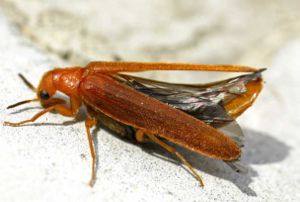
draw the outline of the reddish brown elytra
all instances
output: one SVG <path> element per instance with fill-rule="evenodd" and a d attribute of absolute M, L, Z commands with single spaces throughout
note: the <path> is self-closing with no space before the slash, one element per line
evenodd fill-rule
<path fill-rule="evenodd" d="M 30 88 L 36 91 L 37 98 L 20 102 L 8 107 L 12 108 L 30 102 L 39 101 L 45 109 L 35 115 L 31 119 L 15 123 L 5 121 L 4 125 L 18 126 L 35 121 L 47 112 L 55 111 L 65 116 L 75 117 L 81 104 L 87 105 L 88 113 L 85 123 L 92 159 L 92 168 L 90 186 L 95 183 L 95 163 L 96 155 L 91 135 L 90 130 L 98 121 L 107 123 L 107 118 L 111 122 L 108 126 L 115 125 L 126 127 L 130 127 L 133 134 L 126 133 L 133 136 L 136 141 L 141 142 L 150 140 L 158 144 L 179 158 L 179 159 L 199 181 L 201 186 L 204 186 L 201 178 L 186 159 L 165 141 L 172 142 L 192 151 L 211 158 L 227 161 L 233 161 L 239 158 L 241 154 L 240 148 L 242 144 L 240 137 L 220 132 L 218 128 L 233 122 L 235 118 L 252 105 L 262 88 L 261 70 L 243 66 L 160 63 L 118 62 L 92 62 L 85 67 L 76 67 L 55 69 L 45 73 L 36 89 L 22 76 L 21 77 Z M 122 72 L 146 71 L 148 70 L 182 70 L 205 71 L 252 72 L 248 74 L 222 81 L 201 85 L 174 84 L 120 74 Z M 67 106 L 64 100 L 53 96 L 58 90 L 70 98 L 70 106 Z M 103 119 L 96 119 L 102 114 Z"/>

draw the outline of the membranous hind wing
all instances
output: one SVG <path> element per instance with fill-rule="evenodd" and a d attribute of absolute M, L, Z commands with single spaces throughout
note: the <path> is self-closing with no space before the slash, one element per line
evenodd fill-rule
<path fill-rule="evenodd" d="M 244 136 L 242 130 L 235 120 L 235 118 L 245 111 L 254 101 L 258 95 L 262 87 L 261 72 L 264 70 L 259 70 L 253 73 L 239 76 L 225 80 L 212 83 L 192 85 L 168 83 L 122 74 L 115 75 L 114 78 L 123 83 L 137 90 L 186 113 L 216 128 L 235 141 L 241 148 L 244 144 Z M 239 172 L 246 172 L 247 169 L 238 161 L 234 161 L 232 162 L 226 162 L 230 167 Z"/>
<path fill-rule="evenodd" d="M 258 95 L 261 88 L 261 70 L 254 73 L 245 75 L 243 75 L 222 81 L 206 84 L 196 85 L 176 84 L 157 81 L 147 79 L 128 75 L 120 74 L 114 76 L 115 79 L 133 88 L 138 91 L 143 93 L 158 100 L 184 112 L 216 128 L 221 127 L 229 123 L 234 121 L 234 119 L 248 108 Z M 258 88 L 253 93 L 251 91 L 254 85 Z"/>

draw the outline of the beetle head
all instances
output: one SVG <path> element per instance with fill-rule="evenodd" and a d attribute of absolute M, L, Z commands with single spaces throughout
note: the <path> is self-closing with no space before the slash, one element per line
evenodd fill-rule
<path fill-rule="evenodd" d="M 48 71 L 48 72 L 44 74 L 41 80 L 37 89 L 36 88 L 37 97 L 40 102 L 43 106 L 50 106 L 54 99 L 52 98 L 56 91 L 56 88 L 53 81 L 53 71 Z"/>

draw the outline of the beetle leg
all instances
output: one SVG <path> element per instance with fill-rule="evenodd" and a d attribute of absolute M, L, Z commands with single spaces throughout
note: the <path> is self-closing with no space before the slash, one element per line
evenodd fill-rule
<path fill-rule="evenodd" d="M 48 112 L 53 111 L 51 110 L 55 109 L 56 105 L 52 106 L 51 106 L 34 115 L 31 119 L 26 120 L 19 122 L 14 123 L 10 122 L 4 122 L 4 125 L 13 126 L 15 127 L 18 126 L 22 125 L 27 123 L 36 121 L 37 119 Z"/>
<path fill-rule="evenodd" d="M 72 106 L 73 107 L 69 108 L 63 104 L 56 104 L 48 107 L 36 114 L 30 119 L 19 122 L 14 123 L 12 122 L 4 122 L 4 125 L 13 126 L 15 126 L 14 127 L 23 125 L 27 123 L 33 122 L 35 121 L 43 115 L 50 111 L 54 110 L 59 113 L 65 116 L 74 117 L 76 117 L 75 116 L 77 112 L 79 107 L 78 104 L 73 102 Z"/>
<path fill-rule="evenodd" d="M 81 100 L 78 98 L 74 97 L 70 97 L 70 102 L 71 106 L 70 108 L 63 104 L 56 105 L 55 110 L 57 112 L 60 114 L 64 115 L 65 116 L 74 117 L 76 115 L 81 104 Z M 64 102 L 63 100 L 60 101 Z"/>
<path fill-rule="evenodd" d="M 146 134 L 151 140 L 158 144 L 171 153 L 177 156 L 182 163 L 187 166 L 191 173 L 193 173 L 193 174 L 200 183 L 200 186 L 203 187 L 204 185 L 204 184 L 200 176 L 194 169 L 190 163 L 179 153 L 172 147 L 168 145 L 162 141 L 158 139 L 155 135 L 151 134 Z"/>
<path fill-rule="evenodd" d="M 59 113 L 65 116 L 74 117 L 75 117 L 79 108 L 81 104 L 81 100 L 77 98 L 73 97 L 70 98 L 71 106 L 70 108 L 61 103 L 64 103 L 64 101 L 60 99 L 57 99 L 53 100 L 54 102 L 52 106 L 51 105 L 46 108 L 40 112 L 36 114 L 30 119 L 19 122 L 14 123 L 10 122 L 4 122 L 4 125 L 13 126 L 18 126 L 23 125 L 27 123 L 36 121 L 38 118 L 50 111 L 54 110 Z M 54 104 L 55 103 L 57 104 Z"/>
<path fill-rule="evenodd" d="M 96 153 L 94 148 L 92 136 L 90 130 L 93 126 L 95 126 L 97 122 L 95 118 L 88 116 L 86 120 L 85 119 L 85 124 L 88 140 L 91 154 L 92 160 L 92 167 L 91 178 L 89 184 L 91 186 L 93 186 L 95 182 L 96 178 L 95 171 L 95 167 Z"/>
<path fill-rule="evenodd" d="M 135 133 L 135 138 L 138 143 L 144 143 L 145 141 L 145 135 L 144 131 L 138 129 Z"/>

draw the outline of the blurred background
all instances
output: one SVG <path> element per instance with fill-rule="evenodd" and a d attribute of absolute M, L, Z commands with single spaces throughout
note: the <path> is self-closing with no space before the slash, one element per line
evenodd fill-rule
<path fill-rule="evenodd" d="M 171 177 L 165 177 L 164 182 L 137 175 L 143 165 L 132 165 L 133 172 L 127 178 L 135 176 L 142 181 L 130 180 L 139 194 L 128 192 L 132 187 L 127 184 L 116 185 L 118 177 L 99 185 L 104 187 L 111 183 L 117 186 L 115 190 L 101 196 L 88 197 L 95 199 L 114 199 L 144 201 L 150 200 L 142 191 L 149 190 L 149 196 L 162 200 L 177 201 L 190 199 L 206 201 L 212 200 L 233 201 L 247 200 L 272 201 L 282 200 L 287 201 L 299 201 L 300 180 L 299 171 L 300 140 L 298 133 L 299 117 L 300 59 L 300 0 L 267 0 L 263 1 L 255 0 L 206 1 L 192 0 L 116 0 L 112 1 L 98 0 L 55 0 L 51 1 L 41 0 L 0 0 L 0 25 L 1 97 L 8 97 L 1 101 L 1 106 L 6 106 L 16 101 L 15 89 L 21 89 L 20 97 L 33 96 L 20 82 L 14 82 L 18 72 L 24 72 L 37 84 L 40 77 L 45 71 L 57 66 L 85 65 L 93 60 L 158 61 L 221 64 L 239 64 L 257 67 L 267 67 L 264 77 L 266 82 L 265 88 L 255 104 L 239 120 L 246 134 L 246 145 L 243 160 L 251 168 L 249 174 L 242 177 L 233 173 L 221 164 L 204 159 L 200 159 L 201 164 L 197 167 L 207 181 L 208 187 L 202 190 L 196 187 L 192 177 L 188 178 L 188 182 L 172 181 Z M 181 82 L 202 82 L 228 77 L 228 74 L 213 74 L 203 73 L 199 76 L 192 73 L 179 74 L 151 73 L 152 78 Z M 16 179 L 7 178 L 9 171 L 2 166 L 2 180 L 10 182 L 10 186 L 15 188 L 20 182 Z M 147 153 L 125 145 L 129 148 L 130 158 L 137 158 L 136 153 L 141 152 L 141 157 Z M 6 111 L 1 107 L 1 121 L 6 117 L 11 119 L 16 116 Z M 54 185 L 67 192 L 65 184 L 57 186 L 54 175 L 48 188 Z M 17 166 L 12 156 L 10 163 L 22 174 L 22 169 Z M 18 201 L 13 192 L 4 199 Z M 20 143 L 19 150 L 26 149 L 26 140 Z M 0 195 L 8 190 L 2 184 L 0 188 Z M 1 135 L 12 130 L 1 127 Z M 0 160 L 8 159 L 3 154 L 6 150 L 0 153 Z M 59 199 L 70 199 L 71 192 Z M 6 137 L 2 136 L 2 144 L 8 144 Z M 81 152 L 88 154 L 88 149 L 85 145 Z M 25 198 L 31 200 L 29 189 Z M 165 162 L 157 161 L 165 166 L 172 166 Z M 104 175 L 99 167 L 99 176 Z M 28 131 L 27 138 L 33 138 Z M 160 191 L 148 189 L 157 187 Z M 186 180 L 187 175 L 183 175 L 182 180 Z M 54 199 L 49 196 L 41 199 Z M 26 129 L 35 131 L 36 127 Z M 120 176 L 124 170 L 120 167 Z M 157 171 L 161 176 L 164 171 Z M 74 131 L 82 129 L 81 125 Z M 6 78 L 12 78 L 9 83 Z M 61 147 L 62 152 L 67 148 Z M 45 151 L 45 155 L 52 156 Z M 25 113 L 24 117 L 31 115 Z M 58 161 L 53 156 L 53 161 Z"/>
<path fill-rule="evenodd" d="M 281 49 L 299 39 L 300 26 L 299 21 L 300 16 L 298 0 L 281 1 L 277 0 L 268 1 L 250 0 L 242 1 L 234 0 L 222 2 L 216 0 L 208 1 L 192 0 L 188 1 L 180 0 L 133 0 L 129 1 L 121 0 L 108 1 L 90 0 L 85 1 L 77 0 L 61 0 L 57 1 L 35 0 L 26 1 L 18 0 L 1 0 L 1 10 L 18 28 L 24 36 L 33 41 L 36 46 L 72 64 L 79 64 L 83 65 L 92 60 L 111 60 L 118 56 L 127 60 L 150 61 L 187 61 L 197 63 L 239 63 L 254 66 L 270 66 L 274 57 Z"/>

